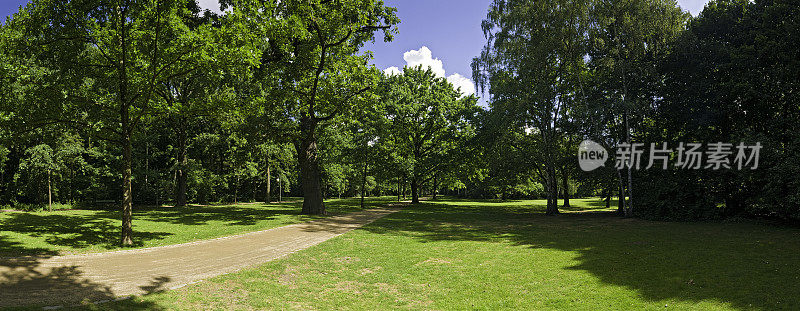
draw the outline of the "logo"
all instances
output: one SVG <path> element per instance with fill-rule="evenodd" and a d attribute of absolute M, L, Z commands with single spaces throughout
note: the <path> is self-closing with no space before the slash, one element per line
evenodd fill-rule
<path fill-rule="evenodd" d="M 581 169 L 588 172 L 596 169 L 604 165 L 608 157 L 608 152 L 599 144 L 590 140 L 585 140 L 580 143 L 578 150 L 578 162 Z"/>

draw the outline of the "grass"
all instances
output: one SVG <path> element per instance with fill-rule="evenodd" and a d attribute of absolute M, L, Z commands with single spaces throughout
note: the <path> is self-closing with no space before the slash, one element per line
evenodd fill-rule
<path fill-rule="evenodd" d="M 798 310 L 800 304 L 800 229 L 750 223 L 691 223 L 657 222 L 621 218 L 608 213 L 567 213 L 556 216 L 543 216 L 544 201 L 469 201 L 443 200 L 411 206 L 364 227 L 283 259 L 174 290 L 118 302 L 89 306 L 94 309 L 224 310 L 228 309 L 371 310 L 375 309 L 438 310 L 553 310 L 612 310 L 633 309 L 656 310 Z M 573 200 L 575 209 L 604 210 L 604 206 L 596 200 Z"/>
<path fill-rule="evenodd" d="M 134 207 L 134 247 L 150 247 L 182 243 L 267 229 L 314 219 L 319 217 L 299 215 L 301 203 L 282 203 L 280 204 L 251 204 L 200 206 L 195 205 L 182 208 L 164 207 Z M 43 255 L 96 252 L 119 249 L 119 238 L 121 213 L 117 211 L 93 210 L 60 210 L 56 211 L 19 212 L 11 211 L 0 212 L 0 256 Z M 359 199 L 334 199 L 326 202 L 329 214 L 339 214 L 360 210 Z M 370 207 L 380 206 L 392 201 L 393 197 L 370 198 L 367 202 Z"/>

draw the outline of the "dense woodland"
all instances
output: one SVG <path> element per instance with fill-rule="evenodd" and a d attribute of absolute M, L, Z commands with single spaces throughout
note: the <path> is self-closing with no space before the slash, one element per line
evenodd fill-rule
<path fill-rule="evenodd" d="M 365 42 L 391 39 L 403 27 L 394 10 L 378 0 L 345 0 L 221 1 L 225 15 L 202 11 L 193 0 L 34 0 L 3 23 L 0 35 L 0 205 L 14 209 L 58 203 L 87 208 L 122 208 L 122 242 L 129 245 L 132 235 L 131 209 L 141 205 L 181 205 L 279 200 L 283 196 L 303 196 L 303 214 L 325 214 L 324 199 L 348 196 L 391 195 L 416 201 L 421 197 L 442 194 L 476 198 L 548 198 L 548 214 L 554 214 L 573 197 L 620 196 L 619 209 L 624 215 L 663 219 L 703 219 L 736 216 L 763 216 L 800 220 L 800 166 L 794 156 L 800 149 L 798 82 L 800 78 L 800 3 L 791 0 L 711 1 L 698 17 L 692 17 L 670 0 L 493 1 L 482 24 L 487 40 L 484 51 L 473 60 L 473 77 L 490 105 L 481 107 L 476 96 L 466 96 L 426 68 L 405 68 L 402 74 L 388 75 L 368 63 L 372 53 L 363 49 Z M 761 142 L 761 166 L 755 170 L 617 170 L 611 165 L 586 173 L 577 168 L 576 147 L 585 138 L 610 148 L 622 142 Z"/>

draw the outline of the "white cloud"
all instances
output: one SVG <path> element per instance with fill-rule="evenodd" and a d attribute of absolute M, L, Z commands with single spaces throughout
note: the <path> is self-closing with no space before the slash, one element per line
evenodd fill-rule
<path fill-rule="evenodd" d="M 397 67 L 396 66 L 392 66 L 392 67 L 387 68 L 383 71 L 385 75 L 390 76 L 397 75 L 401 74 L 401 70 Z"/>
<path fill-rule="evenodd" d="M 455 73 L 447 77 L 447 81 L 454 85 L 455 88 L 460 88 L 461 92 L 462 92 L 463 96 L 467 96 L 475 94 L 475 86 L 471 80 L 457 73 Z"/>
<path fill-rule="evenodd" d="M 415 67 L 421 65 L 430 68 L 437 77 L 445 78 L 445 71 L 443 67 L 443 62 L 439 59 L 433 58 L 431 49 L 423 45 L 419 50 L 411 50 L 404 53 L 403 57 L 408 67 Z M 470 79 L 465 77 L 458 73 L 454 73 L 446 77 L 447 81 L 454 85 L 455 88 L 459 88 L 464 96 L 475 94 L 476 89 L 474 84 Z M 393 66 L 384 70 L 384 74 L 389 75 L 394 75 L 401 74 L 401 69 L 397 67 Z"/>
<path fill-rule="evenodd" d="M 207 9 L 213 12 L 218 14 L 222 14 L 218 0 L 199 0 L 198 3 L 200 8 L 203 9 Z"/>
<path fill-rule="evenodd" d="M 414 50 L 408 51 L 404 53 L 403 57 L 409 67 L 415 67 L 421 65 L 424 67 L 429 67 L 437 77 L 445 77 L 445 71 L 441 60 L 432 58 L 432 53 L 430 49 L 423 45 L 419 50 Z"/>

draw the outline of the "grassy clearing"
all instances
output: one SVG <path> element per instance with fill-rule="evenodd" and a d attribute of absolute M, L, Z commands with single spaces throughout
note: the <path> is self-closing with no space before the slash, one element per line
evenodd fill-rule
<path fill-rule="evenodd" d="M 174 290 L 120 302 L 91 306 L 96 309 L 215 309 L 237 309 L 363 310 L 384 309 L 430 310 L 479 309 L 539 310 L 556 309 L 581 310 L 615 310 L 634 309 L 657 310 L 757 310 L 800 310 L 800 230 L 749 223 L 669 223 L 620 218 L 606 213 L 572 213 L 549 217 L 543 215 L 544 201 L 479 202 L 457 201 L 436 201 L 412 206 L 369 225 L 278 261 Z M 573 200 L 577 208 L 604 209 L 603 205 L 593 200 Z"/>
<path fill-rule="evenodd" d="M 163 207 L 134 207 L 134 235 L 135 247 L 149 247 L 181 243 L 267 229 L 314 219 L 319 217 L 299 215 L 300 203 L 263 204 L 259 203 L 249 204 L 205 206 L 188 206 L 183 208 Z M 0 212 L 0 256 L 41 255 L 94 252 L 118 249 L 119 232 L 121 223 L 120 211 L 88 210 L 60 210 L 51 212 L 44 211 L 32 212 Z M 326 202 L 329 213 L 338 214 L 360 210 L 359 199 L 337 199 Z M 392 197 L 382 197 L 368 199 L 368 207 L 381 206 L 396 199 Z"/>

